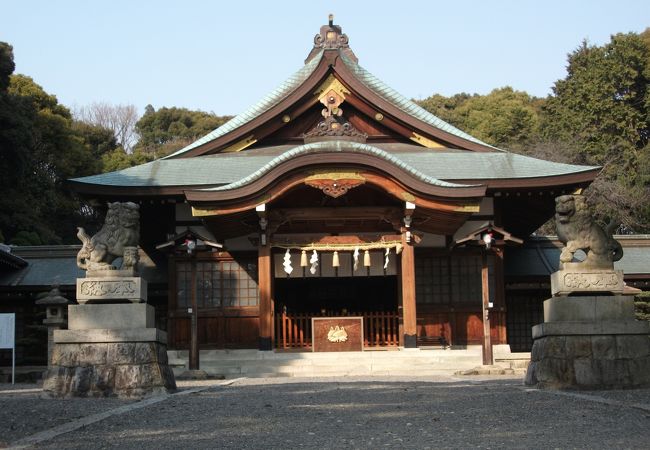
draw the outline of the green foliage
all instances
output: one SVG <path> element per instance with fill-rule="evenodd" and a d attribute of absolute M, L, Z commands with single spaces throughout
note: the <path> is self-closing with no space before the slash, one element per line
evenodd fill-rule
<path fill-rule="evenodd" d="M 643 320 L 650 321 L 650 291 L 644 291 L 636 296 L 634 304 L 635 306 L 635 314 L 637 320 Z"/>
<path fill-rule="evenodd" d="M 46 92 L 30 78 L 22 75 L 10 75 L 8 86 L 0 91 L 0 188 L 3 194 L 0 198 L 0 228 L 6 240 L 12 243 L 37 244 L 51 244 L 74 241 L 75 225 L 81 223 L 80 204 L 65 187 L 66 178 L 87 175 L 100 169 L 83 136 L 75 132 L 69 110 L 58 103 L 56 98 Z M 5 44 L 0 46 L 6 50 L 0 52 L 0 68 L 13 67 L 12 55 Z"/>
<path fill-rule="evenodd" d="M 38 245 L 42 245 L 43 243 L 38 233 L 34 231 L 18 231 L 15 235 L 10 242 L 12 245 L 21 246 Z"/>
<path fill-rule="evenodd" d="M 108 172 L 120 170 L 149 162 L 155 159 L 154 155 L 145 153 L 139 150 L 137 150 L 130 154 L 126 153 L 120 146 L 112 151 L 102 155 L 101 163 L 103 172 Z"/>
<path fill-rule="evenodd" d="M 82 138 L 87 148 L 90 152 L 93 158 L 97 160 L 101 158 L 105 154 L 114 151 L 118 146 L 117 141 L 112 130 L 96 125 L 94 125 L 79 121 L 74 121 L 72 124 L 72 128 L 75 133 Z"/>
<path fill-rule="evenodd" d="M 613 35 L 609 43 L 602 46 L 592 46 L 584 42 L 568 57 L 567 76 L 554 84 L 554 94 L 545 99 L 535 98 L 507 87 L 495 90 L 487 95 L 471 95 L 464 93 L 449 97 L 434 95 L 418 103 L 439 117 L 489 144 L 537 157 L 559 162 L 603 166 L 602 173 L 586 192 L 590 203 L 603 223 L 612 220 L 620 222 L 629 230 L 647 233 L 650 229 L 650 96 L 648 89 L 650 81 L 650 28 L 639 34 L 632 33 Z"/>
<path fill-rule="evenodd" d="M 504 87 L 495 90 L 484 96 L 476 94 L 472 95 L 462 93 L 449 98 L 438 95 L 433 96 L 419 102 L 423 107 L 442 119 L 453 124 L 459 128 L 491 145 L 514 150 L 522 150 L 532 139 L 536 138 L 540 122 L 540 106 L 543 101 L 533 97 L 524 92 L 516 91 L 509 87 Z"/>
<path fill-rule="evenodd" d="M 141 138 L 136 146 L 136 150 L 159 157 L 165 156 L 183 147 L 217 128 L 230 118 L 229 116 L 218 116 L 214 114 L 200 111 L 193 111 L 183 108 L 170 108 L 164 107 L 156 111 L 151 105 L 147 105 L 144 116 L 136 123 L 136 129 Z"/>
<path fill-rule="evenodd" d="M 9 76 L 13 73 L 15 69 L 15 65 L 13 59 L 13 47 L 5 42 L 0 42 L 0 92 L 5 92 L 9 85 Z"/>
<path fill-rule="evenodd" d="M 650 51 L 646 29 L 645 36 L 633 33 L 613 35 L 609 43 L 602 46 L 592 46 L 584 41 L 568 58 L 567 77 L 555 83 L 553 96 L 549 97 L 544 108 L 542 135 L 543 139 L 555 141 L 573 150 L 575 162 L 604 166 L 598 181 L 589 189 L 593 204 L 602 220 L 616 219 L 637 232 L 649 231 L 650 207 L 650 170 L 648 139 L 650 135 L 650 96 L 648 90 L 650 79 Z"/>
<path fill-rule="evenodd" d="M 637 162 L 636 153 L 647 145 L 650 131 L 647 106 L 648 74 L 648 61 L 650 50 L 639 35 L 632 33 L 612 36 L 611 42 L 601 47 L 588 45 L 586 41 L 568 57 L 567 78 L 555 82 L 554 91 L 555 95 L 549 98 L 545 110 L 547 117 L 543 131 L 546 136 L 565 142 L 579 142 L 580 151 L 595 163 L 604 164 L 610 160 L 612 149 L 617 148 L 617 153 L 623 153 L 621 161 L 624 169 L 634 169 Z M 636 176 L 627 172 L 625 176 Z"/>

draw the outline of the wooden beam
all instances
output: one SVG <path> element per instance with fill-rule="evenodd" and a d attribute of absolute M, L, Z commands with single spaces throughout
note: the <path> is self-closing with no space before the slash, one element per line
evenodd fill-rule
<path fill-rule="evenodd" d="M 273 349 L 272 337 L 273 325 L 272 290 L 272 286 L 271 247 L 268 245 L 260 245 L 258 256 L 258 275 L 259 297 L 259 330 L 260 334 L 259 339 L 259 350 L 269 351 Z"/>
<path fill-rule="evenodd" d="M 404 344 L 404 348 L 416 348 L 417 344 L 416 340 L 417 334 L 415 288 L 415 268 L 414 249 L 412 245 L 406 242 L 404 234 L 402 238 L 403 248 L 401 255 L 401 279 L 402 301 Z"/>
<path fill-rule="evenodd" d="M 320 207 L 316 208 L 296 208 L 274 209 L 270 215 L 270 219 L 277 219 L 285 221 L 298 220 L 308 220 L 319 221 L 331 219 L 361 220 L 376 219 L 391 219 L 395 217 L 400 217 L 400 210 L 396 207 Z"/>

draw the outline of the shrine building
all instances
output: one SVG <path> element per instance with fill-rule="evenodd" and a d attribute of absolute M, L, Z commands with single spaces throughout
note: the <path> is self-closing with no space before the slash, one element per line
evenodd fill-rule
<path fill-rule="evenodd" d="M 493 147 L 439 119 L 379 80 L 361 66 L 342 29 L 331 20 L 317 34 L 303 67 L 256 104 L 212 132 L 167 157 L 124 170 L 71 180 L 71 187 L 90 202 L 132 201 L 140 204 L 142 249 L 158 267 L 167 267 L 167 299 L 158 309 L 162 312 L 170 349 L 186 349 L 190 346 L 193 316 L 200 349 L 238 348 L 311 351 L 313 318 L 360 318 L 362 349 L 411 348 L 435 344 L 463 346 L 485 343 L 485 324 L 492 344 L 510 344 L 522 349 L 514 312 L 518 307 L 507 299 L 504 271 L 509 255 L 554 214 L 554 197 L 586 188 L 599 173 L 599 168 L 556 163 L 524 156 Z"/>

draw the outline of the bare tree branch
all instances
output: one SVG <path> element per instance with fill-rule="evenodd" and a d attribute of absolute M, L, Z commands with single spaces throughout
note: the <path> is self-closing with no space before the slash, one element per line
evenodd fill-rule
<path fill-rule="evenodd" d="M 112 130 L 117 141 L 125 150 L 129 154 L 138 140 L 138 135 L 135 129 L 135 125 L 139 118 L 137 108 L 133 105 L 113 105 L 106 102 L 95 102 L 87 106 L 74 109 L 73 114 L 76 120 L 103 127 Z"/>

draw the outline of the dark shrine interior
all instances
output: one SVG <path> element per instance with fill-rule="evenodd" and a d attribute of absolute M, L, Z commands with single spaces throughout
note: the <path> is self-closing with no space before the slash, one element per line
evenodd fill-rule
<path fill-rule="evenodd" d="M 274 291 L 276 313 L 281 313 L 285 306 L 288 313 L 310 313 L 315 315 L 334 316 L 352 315 L 367 312 L 397 312 L 397 276 L 376 276 L 360 277 L 354 277 L 320 278 L 276 279 Z"/>

